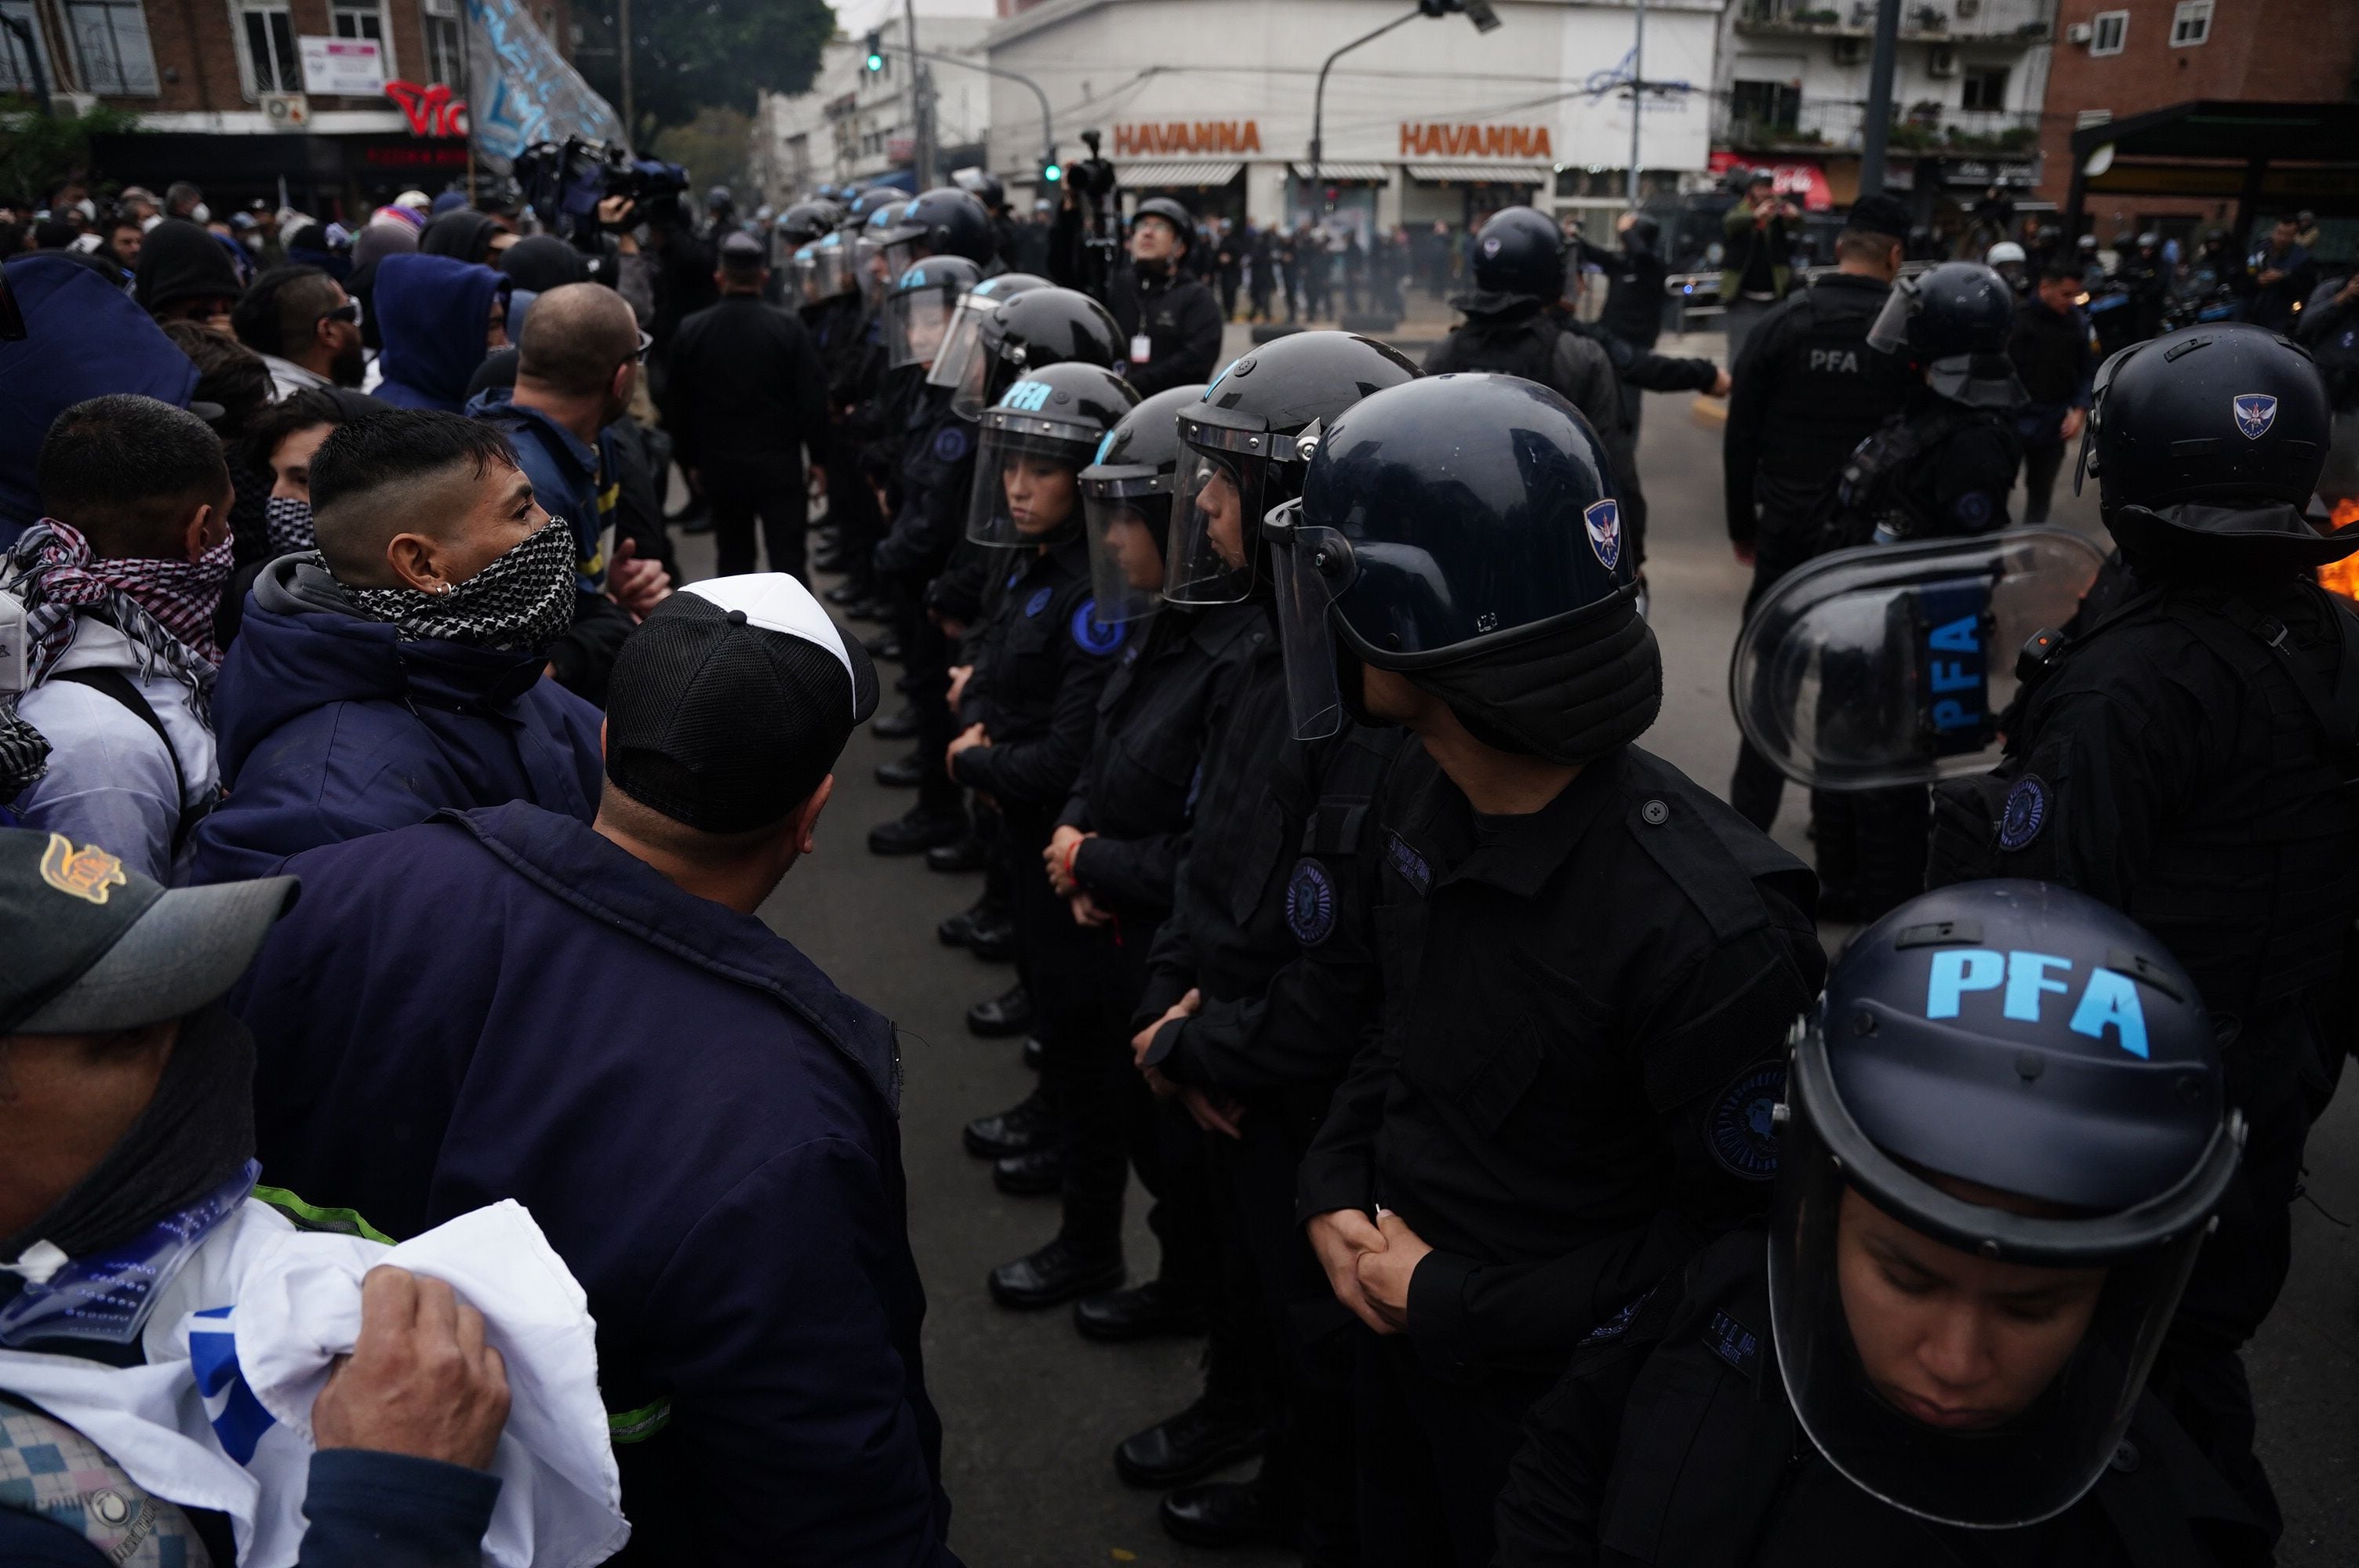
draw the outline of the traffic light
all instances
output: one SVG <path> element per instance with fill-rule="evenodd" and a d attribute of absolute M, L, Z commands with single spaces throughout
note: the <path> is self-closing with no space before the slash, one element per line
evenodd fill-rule
<path fill-rule="evenodd" d="M 1043 183 L 1053 184 L 1059 183 L 1062 177 L 1062 169 L 1059 163 L 1051 161 L 1045 164 L 1042 169 Z"/>
<path fill-rule="evenodd" d="M 864 69 L 870 73 L 880 73 L 886 65 L 880 29 L 871 29 L 865 36 Z"/>

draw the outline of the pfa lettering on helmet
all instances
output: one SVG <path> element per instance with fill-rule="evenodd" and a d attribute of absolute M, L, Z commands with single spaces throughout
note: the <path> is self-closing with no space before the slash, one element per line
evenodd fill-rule
<path fill-rule="evenodd" d="M 1929 1020 L 1962 1018 L 1968 993 L 1993 993 L 2003 1019 L 2038 1024 L 2046 994 L 2072 995 L 2073 988 L 2067 979 L 2075 965 L 2063 956 L 2017 949 L 2004 952 L 1984 948 L 1947 948 L 1933 954 L 1924 1011 Z M 2102 1041 L 2111 1028 L 2115 1044 L 2133 1056 L 2148 1056 L 2146 1020 L 2136 983 L 2130 977 L 2110 968 L 2093 967 L 2072 1007 L 2068 1027 L 2074 1033 Z"/>
<path fill-rule="evenodd" d="M 1012 384 L 1001 400 L 1001 406 L 1008 409 L 1026 412 L 1038 412 L 1045 407 L 1053 390 L 1047 383 L 1025 380 Z"/>

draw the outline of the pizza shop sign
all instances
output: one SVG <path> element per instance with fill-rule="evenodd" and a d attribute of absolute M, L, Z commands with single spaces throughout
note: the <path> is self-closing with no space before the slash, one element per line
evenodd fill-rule
<path fill-rule="evenodd" d="M 1548 125 L 1480 124 L 1402 122 L 1399 125 L 1399 155 L 1403 157 L 1503 157 L 1553 160 L 1551 130 Z"/>

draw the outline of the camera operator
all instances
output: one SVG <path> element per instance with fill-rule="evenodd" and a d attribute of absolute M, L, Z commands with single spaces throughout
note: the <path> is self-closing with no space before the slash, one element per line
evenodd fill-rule
<path fill-rule="evenodd" d="M 1158 197 L 1143 200 L 1130 222 L 1127 265 L 1107 268 L 1102 289 L 1093 289 L 1117 321 L 1128 343 L 1127 362 L 1117 368 L 1143 397 L 1174 386 L 1209 381 L 1218 365 L 1224 316 L 1212 291 L 1185 264 L 1198 232 L 1193 215 L 1177 200 Z M 1069 188 L 1051 255 L 1062 259 L 1087 253 L 1076 243 L 1084 219 L 1082 194 Z M 1069 276 L 1056 280 L 1071 287 L 1086 287 Z M 1095 214 L 1103 222 L 1112 214 Z"/>

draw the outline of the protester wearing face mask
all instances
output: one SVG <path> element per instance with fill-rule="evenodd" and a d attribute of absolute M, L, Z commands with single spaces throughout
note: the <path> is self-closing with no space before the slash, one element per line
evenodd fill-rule
<path fill-rule="evenodd" d="M 226 333 L 233 330 L 232 310 L 245 287 L 223 243 L 196 223 L 168 219 L 148 231 L 139 251 L 135 293 L 140 304 L 159 320 L 188 319 Z"/>
<path fill-rule="evenodd" d="M 546 514 L 500 433 L 460 416 L 405 411 L 341 426 L 311 456 L 309 477 L 319 551 L 274 560 L 256 582 L 215 704 L 225 779 L 234 796 L 199 831 L 192 880 L 215 881 L 263 871 L 300 849 L 414 823 L 444 807 L 476 807 L 520 798 L 589 821 L 594 808 L 599 752 L 596 710 L 543 676 L 548 645 L 571 623 L 576 553 L 571 527 Z"/>
<path fill-rule="evenodd" d="M 378 264 L 371 305 L 382 336 L 383 351 L 376 364 L 383 380 L 366 390 L 398 408 L 462 411 L 469 381 L 491 351 L 508 344 L 506 327 L 509 280 L 488 267 L 433 254 L 388 255 Z"/>
<path fill-rule="evenodd" d="M 213 614 L 232 563 L 227 518 L 233 492 L 218 438 L 194 416 L 153 399 L 126 395 L 98 398 L 67 410 L 49 429 L 38 467 L 45 519 L 20 537 L 0 568 L 0 588 L 24 605 L 27 684 L 10 719 L 0 713 L 0 793 L 19 783 L 14 813 L 24 825 L 118 846 L 130 865 L 164 881 L 217 791 L 207 703 L 221 654 L 213 640 Z"/>
<path fill-rule="evenodd" d="M 311 522 L 309 481 L 310 462 L 321 444 L 338 425 L 390 410 L 388 406 L 355 390 L 340 388 L 300 391 L 263 409 L 229 449 L 241 497 L 234 520 L 235 563 L 215 622 L 216 636 L 224 650 L 232 646 L 242 623 L 245 599 L 266 564 L 280 557 L 318 546 Z M 259 499 L 250 525 L 245 504 L 249 489 Z"/>
<path fill-rule="evenodd" d="M 359 387 L 367 366 L 360 330 L 364 308 L 322 269 L 308 266 L 280 266 L 261 275 L 231 315 L 239 340 L 261 356 L 271 375 L 274 400 L 286 398 L 297 391 L 331 386 Z"/>

